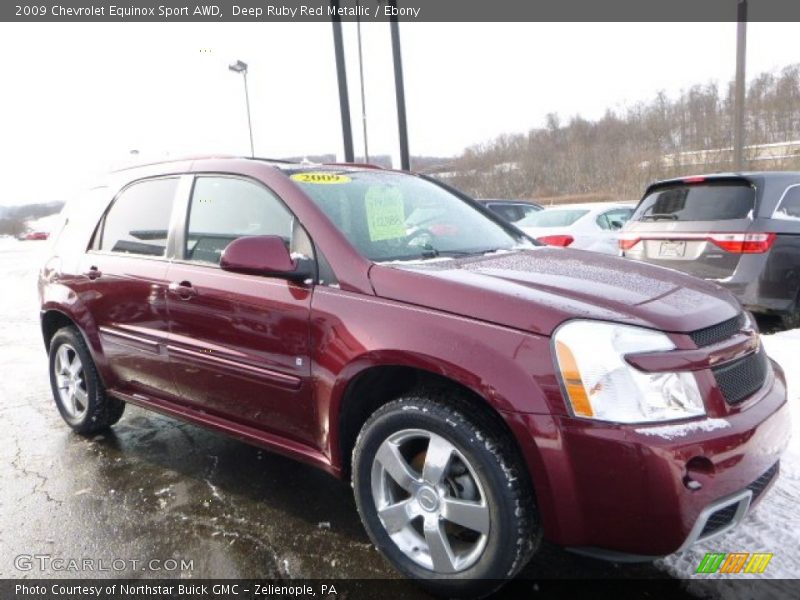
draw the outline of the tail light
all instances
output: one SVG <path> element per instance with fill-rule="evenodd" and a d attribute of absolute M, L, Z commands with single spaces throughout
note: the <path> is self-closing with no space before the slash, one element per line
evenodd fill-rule
<path fill-rule="evenodd" d="M 640 242 L 640 237 L 620 237 L 618 240 L 619 249 L 624 251 L 632 249 L 635 246 Z"/>
<path fill-rule="evenodd" d="M 767 252 L 772 246 L 776 238 L 776 233 L 713 233 L 708 235 L 708 239 L 716 245 L 727 252 L 739 254 L 755 254 Z"/>
<path fill-rule="evenodd" d="M 537 238 L 537 240 L 547 245 L 553 246 L 564 247 L 568 246 L 574 242 L 573 236 L 567 235 L 550 235 L 548 236 L 544 236 Z"/>

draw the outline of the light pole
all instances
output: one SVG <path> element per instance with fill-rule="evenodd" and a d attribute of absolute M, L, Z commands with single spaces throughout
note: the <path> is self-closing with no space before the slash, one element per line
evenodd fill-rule
<path fill-rule="evenodd" d="M 747 0 L 739 0 L 737 4 L 737 33 L 736 56 L 736 71 L 734 93 L 734 125 L 733 164 L 734 171 L 740 171 L 744 169 L 745 158 L 744 154 L 745 134 L 745 109 L 746 87 L 745 75 L 746 57 Z"/>
<path fill-rule="evenodd" d="M 250 111 L 249 96 L 247 81 L 247 77 L 248 65 L 240 60 L 238 60 L 229 66 L 229 70 L 237 73 L 241 73 L 243 77 L 245 92 L 246 108 L 248 123 L 249 134 L 251 153 L 251 157 L 254 157 L 254 148 L 252 127 Z"/>
<path fill-rule="evenodd" d="M 354 162 L 354 154 L 349 99 L 343 41 L 341 19 L 338 15 L 339 0 L 330 0 L 330 5 L 333 10 L 332 24 L 334 47 L 334 52 L 337 74 L 341 120 L 343 140 L 344 162 Z"/>
<path fill-rule="evenodd" d="M 410 161 L 407 124 L 404 82 L 401 52 L 398 21 L 396 16 L 390 16 L 390 28 L 394 71 L 399 137 L 401 169 L 406 171 L 410 170 Z M 396 7 L 396 0 L 388 0 L 388 4 L 393 7 Z"/>

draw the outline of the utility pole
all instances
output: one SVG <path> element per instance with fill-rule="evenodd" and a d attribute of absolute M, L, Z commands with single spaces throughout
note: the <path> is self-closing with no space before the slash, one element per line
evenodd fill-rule
<path fill-rule="evenodd" d="M 734 133 L 733 156 L 733 169 L 738 172 L 744 169 L 745 104 L 746 92 L 746 38 L 747 16 L 747 0 L 739 0 L 737 6 L 737 36 L 736 59 L 736 72 L 734 96 Z"/>
<path fill-rule="evenodd" d="M 341 20 L 338 14 L 339 3 L 338 0 L 331 0 L 331 5 L 334 9 L 334 13 L 332 17 L 332 22 L 335 57 L 337 72 L 342 130 L 345 162 L 354 162 L 354 154 L 349 99 L 341 24 Z"/>
<path fill-rule="evenodd" d="M 410 170 L 410 162 L 405 101 L 404 83 L 400 42 L 398 21 L 396 16 L 390 16 L 390 22 L 396 96 L 401 167 L 402 170 Z M 389 0 L 389 5 L 396 8 L 396 0 Z"/>

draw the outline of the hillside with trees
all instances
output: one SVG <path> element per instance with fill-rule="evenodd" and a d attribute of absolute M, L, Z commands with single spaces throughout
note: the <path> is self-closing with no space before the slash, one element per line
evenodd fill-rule
<path fill-rule="evenodd" d="M 733 82 L 722 89 L 715 83 L 694 86 L 671 99 L 663 91 L 651 100 L 619 111 L 608 110 L 603 118 L 593 122 L 577 116 L 564 120 L 554 113 L 547 116 L 546 126 L 523 134 L 502 135 L 489 142 L 471 147 L 442 170 L 441 176 L 450 183 L 478 197 L 517 198 L 531 199 L 566 195 L 604 198 L 637 199 L 647 183 L 657 179 L 694 173 L 731 170 L 733 137 Z M 774 73 L 762 73 L 749 82 L 747 91 L 745 144 L 748 169 L 800 170 L 800 63 Z"/>

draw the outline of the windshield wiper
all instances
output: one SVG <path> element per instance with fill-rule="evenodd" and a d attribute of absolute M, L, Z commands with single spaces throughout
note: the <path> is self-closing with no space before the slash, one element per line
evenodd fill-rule
<path fill-rule="evenodd" d="M 673 213 L 656 213 L 644 215 L 639 219 L 643 221 L 648 220 L 677 220 L 678 216 Z"/>

